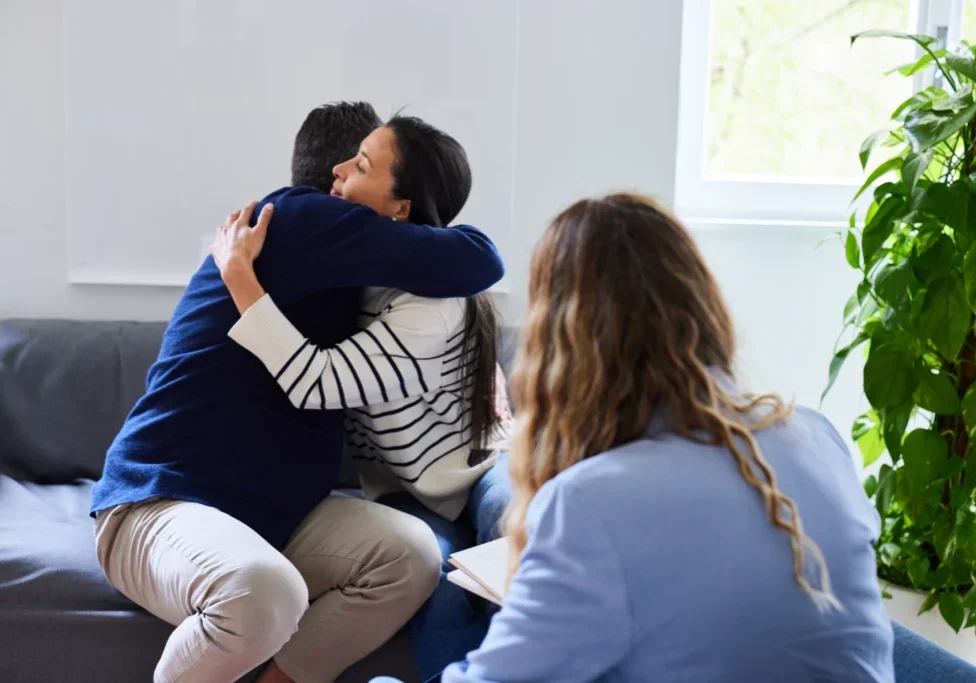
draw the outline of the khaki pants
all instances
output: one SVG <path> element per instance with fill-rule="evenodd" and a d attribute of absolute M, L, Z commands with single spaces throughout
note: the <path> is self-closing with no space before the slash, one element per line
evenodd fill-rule
<path fill-rule="evenodd" d="M 98 560 L 110 583 L 128 598 L 177 628 L 168 640 L 155 671 L 155 683 L 230 683 L 273 656 L 282 670 L 297 682 L 334 680 L 342 671 L 377 648 L 401 628 L 436 588 L 442 559 L 433 534 L 424 522 L 385 506 L 353 498 L 328 497 L 306 518 L 281 554 L 243 523 L 209 506 L 184 501 L 158 500 L 112 508 L 99 514 L 95 530 Z"/>

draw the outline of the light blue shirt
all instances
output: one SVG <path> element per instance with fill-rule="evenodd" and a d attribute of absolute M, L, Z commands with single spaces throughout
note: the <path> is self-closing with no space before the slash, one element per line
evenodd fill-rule
<path fill-rule="evenodd" d="M 503 607 L 494 618 L 483 646 L 444 672 L 444 683 L 618 681 L 703 683 L 707 681 L 763 683 L 892 682 L 892 631 L 877 585 L 872 544 L 880 530 L 878 518 L 862 490 L 848 450 L 832 425 L 816 411 L 799 408 L 788 424 L 764 430 L 756 436 L 782 491 L 796 501 L 805 530 L 825 554 L 834 592 L 844 611 L 822 613 L 794 581 L 789 536 L 771 525 L 758 492 L 744 482 L 728 450 L 696 443 L 670 434 L 649 432 L 649 437 L 588 460 L 560 474 L 541 489 L 530 507 L 528 545 Z M 820 584 L 808 553 L 806 577 L 815 586 Z"/>

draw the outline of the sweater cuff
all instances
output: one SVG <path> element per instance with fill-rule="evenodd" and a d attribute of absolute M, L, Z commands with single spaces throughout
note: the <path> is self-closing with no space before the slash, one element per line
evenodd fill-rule
<path fill-rule="evenodd" d="M 305 343 L 306 339 L 281 312 L 274 303 L 269 294 L 266 294 L 246 311 L 228 333 L 230 338 L 256 356 L 268 369 L 273 374 L 277 374 Z"/>

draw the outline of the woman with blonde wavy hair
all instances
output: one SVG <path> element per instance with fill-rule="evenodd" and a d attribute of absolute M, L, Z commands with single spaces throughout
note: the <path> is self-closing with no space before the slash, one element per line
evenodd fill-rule
<path fill-rule="evenodd" d="M 831 424 L 816 411 L 787 405 L 778 396 L 745 394 L 734 381 L 735 331 L 719 290 L 687 230 L 647 198 L 627 194 L 575 203 L 555 219 L 535 249 L 531 264 L 529 302 L 511 389 L 520 411 L 509 464 L 516 494 L 507 520 L 516 560 L 509 592 L 482 646 L 444 673 L 443 681 L 623 681 L 892 682 L 892 628 L 882 606 L 872 546 L 878 534 L 878 518 L 862 490 L 846 446 Z"/>

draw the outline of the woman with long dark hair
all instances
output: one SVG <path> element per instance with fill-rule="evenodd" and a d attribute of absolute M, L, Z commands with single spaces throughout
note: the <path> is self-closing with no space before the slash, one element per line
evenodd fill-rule
<path fill-rule="evenodd" d="M 445 562 L 450 553 L 497 536 L 499 518 L 509 497 L 505 468 L 495 466 L 501 450 L 506 449 L 511 422 L 497 418 L 493 409 L 496 372 L 496 312 L 487 292 L 465 299 L 431 299 L 391 289 L 366 289 L 359 314 L 361 332 L 331 348 L 317 348 L 284 317 L 262 288 L 251 265 L 260 250 L 250 230 L 232 231 L 230 221 L 218 239 L 241 244 L 234 257 L 218 264 L 242 317 L 229 335 L 263 362 L 296 407 L 309 410 L 346 409 L 347 447 L 358 469 L 366 496 L 425 519 L 438 537 Z M 463 207 L 471 190 L 471 173 L 466 154 L 458 141 L 420 119 L 397 115 L 366 138 L 355 157 L 335 167 L 332 193 L 397 220 L 447 228 Z M 449 568 L 445 565 L 441 585 L 412 623 L 416 664 L 425 679 L 480 644 L 489 623 L 483 606 L 444 578 Z"/>

